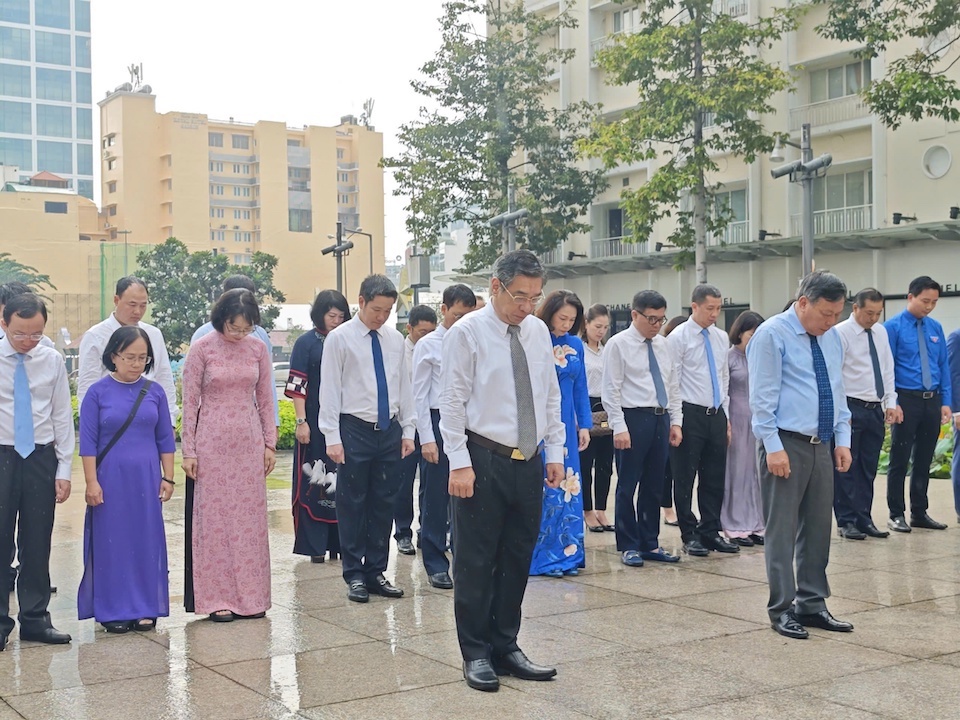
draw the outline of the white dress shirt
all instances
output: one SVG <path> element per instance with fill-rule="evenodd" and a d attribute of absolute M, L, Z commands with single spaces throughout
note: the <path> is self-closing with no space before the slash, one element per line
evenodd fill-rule
<path fill-rule="evenodd" d="M 439 410 L 442 379 L 441 373 L 442 353 L 442 340 L 448 330 L 441 324 L 435 330 L 419 340 L 414 349 L 412 362 L 413 374 L 413 391 L 417 417 L 417 430 L 419 434 L 421 445 L 437 442 L 432 426 L 431 410 L 435 409 Z"/>
<path fill-rule="evenodd" d="M 604 347 L 603 343 L 600 343 L 596 352 L 584 341 L 584 361 L 587 380 L 588 392 L 588 396 L 596 398 L 602 395 L 604 359 L 603 355 Z"/>
<path fill-rule="evenodd" d="M 604 366 L 601 398 L 604 409 L 608 415 L 608 421 L 615 435 L 627 431 L 623 410 L 627 408 L 658 407 L 659 403 L 650 369 L 647 341 L 632 323 L 629 327 L 612 337 L 604 349 Z M 667 395 L 667 406 L 671 425 L 682 426 L 683 420 L 681 397 L 675 361 L 666 338 L 658 334 L 652 338 L 651 342 Z"/>
<path fill-rule="evenodd" d="M 867 334 L 862 326 L 852 316 L 836 326 L 844 353 L 842 372 L 844 387 L 847 395 L 867 402 L 882 402 L 884 409 L 895 409 L 897 405 L 897 394 L 895 390 L 895 380 L 894 361 L 886 329 L 881 322 L 873 325 L 872 332 L 879 362 L 884 393 L 883 398 L 878 398 L 875 385 L 874 370 L 870 354 Z"/>
<path fill-rule="evenodd" d="M 328 334 L 324 344 L 320 388 L 319 430 L 326 436 L 327 446 L 342 444 L 340 429 L 340 414 L 347 414 L 372 424 L 378 422 L 378 391 L 372 351 L 371 331 L 356 314 L 351 320 L 340 325 Z M 377 332 L 382 352 L 389 398 L 389 413 L 391 417 L 397 417 L 401 425 L 404 439 L 414 439 L 416 419 L 409 371 L 406 367 L 404 343 L 405 337 L 394 328 L 383 325 Z"/>
<path fill-rule="evenodd" d="M 666 339 L 676 360 L 682 401 L 705 407 L 714 407 L 714 395 L 704 338 L 702 334 L 703 328 L 692 318 L 678 326 Z M 727 355 L 730 347 L 729 336 L 712 324 L 708 330 L 718 378 L 721 404 L 725 413 L 729 417 L 729 369 Z"/>
<path fill-rule="evenodd" d="M 58 462 L 55 478 L 70 481 L 72 461 L 75 445 L 75 434 L 69 384 L 63 358 L 59 352 L 43 345 L 39 345 L 26 354 L 24 362 L 30 390 L 35 444 L 54 443 Z M 0 342 L 0 445 L 14 446 L 14 375 L 18 362 L 17 352 L 4 337 Z"/>
<path fill-rule="evenodd" d="M 102 355 L 113 333 L 122 326 L 112 313 L 108 318 L 95 325 L 83 334 L 80 345 L 77 396 L 80 408 L 90 386 L 109 373 L 102 361 Z M 169 357 L 166 349 L 162 332 L 154 326 L 141 321 L 137 325 L 148 334 L 154 358 L 154 363 L 150 371 L 144 373 L 144 377 L 153 380 L 163 389 L 167 399 L 171 421 L 175 425 L 179 416 L 176 391 Z"/>
<path fill-rule="evenodd" d="M 496 314 L 492 303 L 461 318 L 446 334 L 442 344 L 442 385 L 440 401 L 440 427 L 451 470 L 472 466 L 465 433 L 468 429 L 492 441 L 514 448 L 518 446 L 518 424 L 516 396 L 508 326 Z M 547 463 L 564 463 L 565 428 L 560 418 L 560 393 L 550 332 L 542 321 L 530 314 L 520 325 L 519 339 L 526 356 L 533 394 L 538 442 L 543 440 Z"/>

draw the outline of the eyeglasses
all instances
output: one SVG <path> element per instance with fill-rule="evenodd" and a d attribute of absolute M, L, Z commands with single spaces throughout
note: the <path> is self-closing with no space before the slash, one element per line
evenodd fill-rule
<path fill-rule="evenodd" d="M 254 328 L 251 326 L 244 328 L 239 328 L 230 324 L 225 324 L 225 332 L 230 335 L 236 337 L 244 337 L 254 332 Z"/>
<path fill-rule="evenodd" d="M 645 318 L 650 325 L 657 326 L 665 324 L 667 322 L 667 318 L 664 316 L 659 317 L 655 316 L 651 316 L 640 313 L 641 316 Z"/>
<path fill-rule="evenodd" d="M 543 294 L 532 297 L 520 296 L 514 296 L 505 286 L 501 285 L 501 289 L 507 294 L 515 305 L 523 305 L 528 303 L 535 308 L 544 298 Z"/>
<path fill-rule="evenodd" d="M 121 355 L 115 355 L 126 363 L 132 365 L 144 365 L 148 363 L 150 359 L 148 355 L 131 355 L 123 354 Z"/>
<path fill-rule="evenodd" d="M 28 340 L 33 341 L 41 341 L 44 337 L 43 333 L 28 334 L 16 333 L 11 335 L 12 338 L 18 341 L 24 341 Z"/>

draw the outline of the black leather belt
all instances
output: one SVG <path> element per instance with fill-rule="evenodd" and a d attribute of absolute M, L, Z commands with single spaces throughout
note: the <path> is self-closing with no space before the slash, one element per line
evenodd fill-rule
<path fill-rule="evenodd" d="M 934 398 L 940 395 L 940 390 L 919 390 L 899 389 L 898 387 L 897 391 L 898 395 L 903 395 L 920 398 L 925 400 Z"/>
<path fill-rule="evenodd" d="M 781 429 L 778 428 L 779 433 L 783 436 L 794 438 L 813 445 L 819 445 L 823 442 L 819 437 L 806 435 L 798 432 Z"/>
<path fill-rule="evenodd" d="M 683 402 L 682 405 L 685 411 L 691 409 L 695 412 L 709 416 L 711 416 L 719 414 L 723 407 L 708 407 L 686 402 Z"/>
<path fill-rule="evenodd" d="M 519 448 L 504 445 L 476 433 L 467 429 L 466 434 L 468 441 L 473 443 L 482 448 L 489 450 L 495 454 L 515 461 L 528 462 L 538 457 L 539 453 L 535 453 L 533 457 L 529 458 L 525 457 Z"/>
<path fill-rule="evenodd" d="M 642 412 L 659 416 L 665 415 L 669 412 L 666 408 L 660 407 L 639 407 L 635 408 L 624 408 L 624 411 L 633 411 Z"/>
<path fill-rule="evenodd" d="M 881 402 L 875 401 L 865 401 L 861 399 L 853 397 L 847 396 L 848 404 L 852 403 L 857 405 L 865 409 L 871 410 L 877 408 L 881 406 Z"/>
<path fill-rule="evenodd" d="M 396 415 L 391 418 L 387 426 L 383 427 L 379 425 L 379 422 L 370 422 L 349 414 L 342 414 L 341 418 L 345 417 L 370 429 L 377 431 L 384 431 L 389 429 L 397 418 Z"/>

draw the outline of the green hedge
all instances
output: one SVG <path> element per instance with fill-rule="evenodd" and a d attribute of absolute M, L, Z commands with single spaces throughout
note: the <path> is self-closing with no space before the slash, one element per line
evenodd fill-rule
<path fill-rule="evenodd" d="M 951 468 L 954 440 L 951 425 L 947 424 L 942 426 L 932 462 L 930 466 L 930 478 L 948 479 L 951 477 Z M 889 468 L 891 437 L 889 425 L 886 430 L 886 434 L 882 448 L 878 470 L 878 474 L 886 474 Z M 907 471 L 909 476 L 912 460 Z"/>

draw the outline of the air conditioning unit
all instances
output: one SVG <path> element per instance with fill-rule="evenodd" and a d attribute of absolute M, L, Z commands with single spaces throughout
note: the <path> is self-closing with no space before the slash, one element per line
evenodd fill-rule
<path fill-rule="evenodd" d="M 235 230 L 239 230 L 240 228 L 240 226 L 238 225 L 234 225 L 233 228 Z"/>

